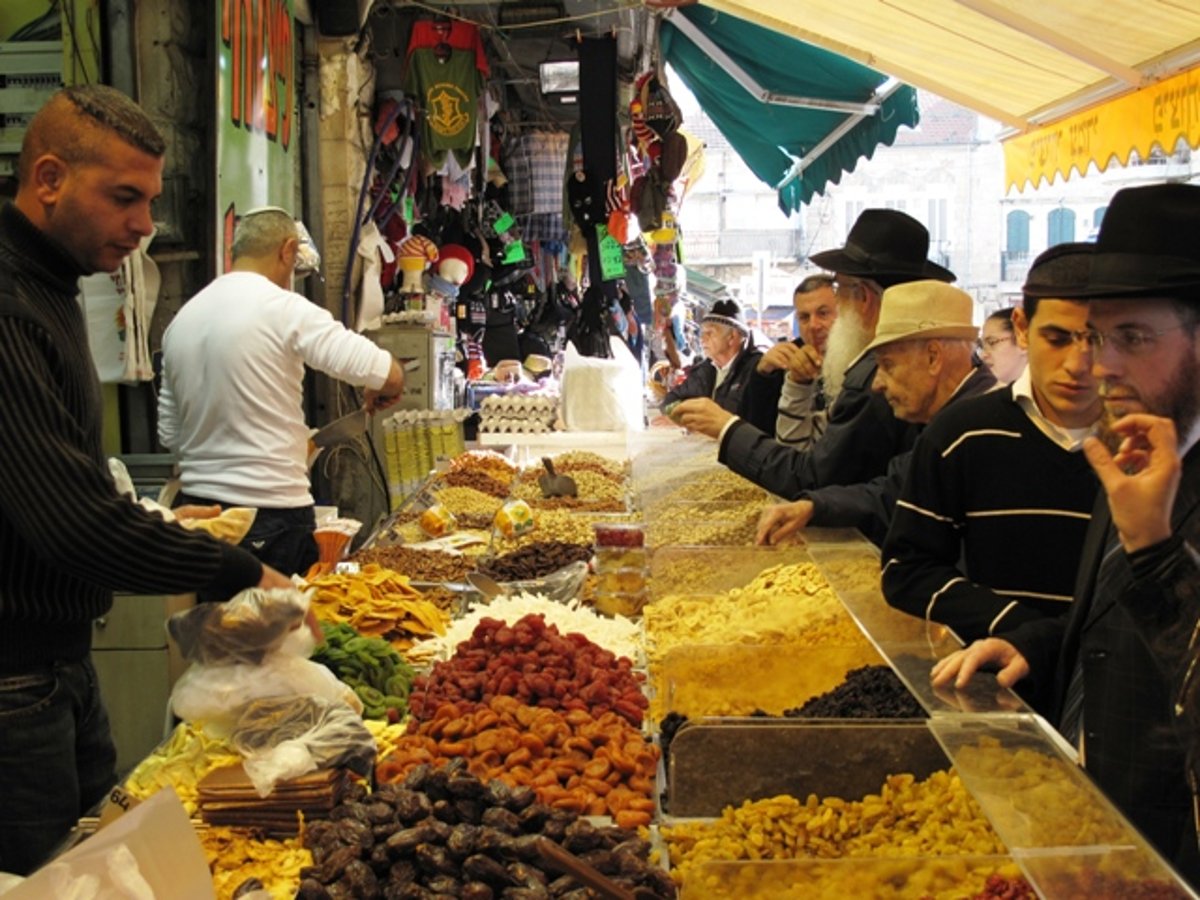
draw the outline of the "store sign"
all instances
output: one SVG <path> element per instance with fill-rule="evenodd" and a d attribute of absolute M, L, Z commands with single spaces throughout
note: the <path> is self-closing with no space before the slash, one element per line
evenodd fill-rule
<path fill-rule="evenodd" d="M 221 0 L 215 5 L 217 18 L 217 143 L 216 176 L 217 221 L 218 273 L 229 270 L 233 230 L 242 211 L 268 205 L 279 206 L 295 214 L 297 174 L 299 170 L 298 29 L 293 10 L 293 0 Z"/>
<path fill-rule="evenodd" d="M 1084 174 L 1093 161 L 1103 172 L 1114 157 L 1127 165 L 1131 151 L 1136 150 L 1141 158 L 1148 158 L 1154 145 L 1170 155 L 1181 138 L 1192 148 L 1200 147 L 1200 68 L 1194 68 L 1144 88 L 1105 102 L 1048 126 L 1009 139 L 1004 142 L 1006 188 L 1023 189 L 1027 182 L 1039 187 L 1043 179 L 1050 183 L 1060 173 L 1068 177 L 1073 170 Z"/>

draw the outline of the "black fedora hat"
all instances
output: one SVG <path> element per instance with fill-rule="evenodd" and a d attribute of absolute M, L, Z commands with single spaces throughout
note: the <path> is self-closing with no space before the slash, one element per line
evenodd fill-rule
<path fill-rule="evenodd" d="M 1038 255 L 1029 268 L 1022 292 L 1026 297 L 1042 299 L 1062 298 L 1067 299 L 1080 297 L 1088 282 L 1095 245 L 1090 243 L 1074 242 L 1054 245 Z"/>
<path fill-rule="evenodd" d="M 929 279 L 951 282 L 956 279 L 953 272 L 928 260 L 929 235 L 927 229 L 914 218 L 895 209 L 863 209 L 851 228 L 844 247 L 815 254 L 809 257 L 814 264 L 828 271 L 872 279 L 885 287 L 909 281 Z"/>
<path fill-rule="evenodd" d="M 1088 298 L 1197 296 L 1200 288 L 1200 186 L 1181 184 L 1160 184 L 1122 189 L 1113 195 L 1100 227 L 1087 285 L 1081 295 Z"/>

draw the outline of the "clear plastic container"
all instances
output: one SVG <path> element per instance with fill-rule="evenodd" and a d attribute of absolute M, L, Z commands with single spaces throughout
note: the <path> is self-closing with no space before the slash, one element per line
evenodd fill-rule
<path fill-rule="evenodd" d="M 596 589 L 598 594 L 632 594 L 647 593 L 647 576 L 644 568 L 621 568 L 600 571 L 596 574 L 598 579 Z"/>
<path fill-rule="evenodd" d="M 600 547 L 595 550 L 594 561 L 594 568 L 597 573 L 620 569 L 631 568 L 646 569 L 649 564 L 649 552 L 643 547 L 622 548 L 608 547 Z"/>
<path fill-rule="evenodd" d="M 640 615 L 644 607 L 649 601 L 649 592 L 644 590 L 639 592 L 627 593 L 616 592 L 610 593 L 598 592 L 595 597 L 593 605 L 596 610 L 602 614 L 610 617 L 621 616 L 628 618 L 634 618 Z"/>
<path fill-rule="evenodd" d="M 592 526 L 594 534 L 595 546 L 599 548 L 620 548 L 625 549 L 642 547 L 646 544 L 645 535 L 645 526 L 640 523 L 621 523 L 595 522 Z"/>

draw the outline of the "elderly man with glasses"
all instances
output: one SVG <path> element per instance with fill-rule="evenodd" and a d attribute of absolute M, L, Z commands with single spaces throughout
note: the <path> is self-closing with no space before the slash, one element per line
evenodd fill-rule
<path fill-rule="evenodd" d="M 734 471 L 786 500 L 795 500 L 805 491 L 831 485 L 859 484 L 884 474 L 892 457 L 911 448 L 916 430 L 894 416 L 885 398 L 870 389 L 877 369 L 872 355 L 862 353 L 875 336 L 884 288 L 920 280 L 954 281 L 954 273 L 926 259 L 930 236 L 923 225 L 900 211 L 868 208 L 855 220 L 844 247 L 812 255 L 812 263 L 834 273 L 838 315 L 830 333 L 821 369 L 829 407 L 825 433 L 803 450 L 782 443 L 742 419 L 702 401 L 684 402 L 675 412 L 676 419 L 690 429 L 719 439 L 719 461 Z"/>
<path fill-rule="evenodd" d="M 1084 451 L 1104 487 L 1086 536 L 1068 617 L 1030 622 L 1001 638 L 989 637 L 943 659 L 933 670 L 934 685 L 964 687 L 979 668 L 998 668 L 997 682 L 1008 687 L 1023 679 L 1053 683 L 1058 729 L 1078 748 L 1086 770 L 1109 797 L 1194 886 L 1200 885 L 1200 855 L 1197 851 L 1195 788 L 1200 746 L 1200 699 L 1195 688 L 1200 614 L 1200 330 L 1200 186 L 1174 184 L 1125 189 L 1114 195 L 1100 230 L 1087 280 L 1079 295 L 1089 300 L 1088 328 L 1064 332 L 1063 339 L 1093 347 L 1093 369 L 1104 405 L 1101 437 L 1085 440 Z"/>

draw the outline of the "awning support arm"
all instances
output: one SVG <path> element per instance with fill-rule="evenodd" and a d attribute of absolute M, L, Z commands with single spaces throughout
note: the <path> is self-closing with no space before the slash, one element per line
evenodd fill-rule
<path fill-rule="evenodd" d="M 846 113 L 852 115 L 864 116 L 876 114 L 879 108 L 878 103 L 859 103 L 798 96 L 774 92 L 761 85 L 689 20 L 674 9 L 669 9 L 665 18 L 715 61 L 749 93 L 759 101 L 768 104 Z"/>
<path fill-rule="evenodd" d="M 783 190 L 790 183 L 802 175 L 804 170 L 864 119 L 865 115 L 851 115 L 835 128 L 810 151 L 802 157 L 796 159 L 786 175 L 775 187 L 776 192 Z M 904 84 L 897 79 L 891 77 L 881 85 L 875 96 L 878 102 L 873 105 L 880 107 L 886 99 Z"/>

